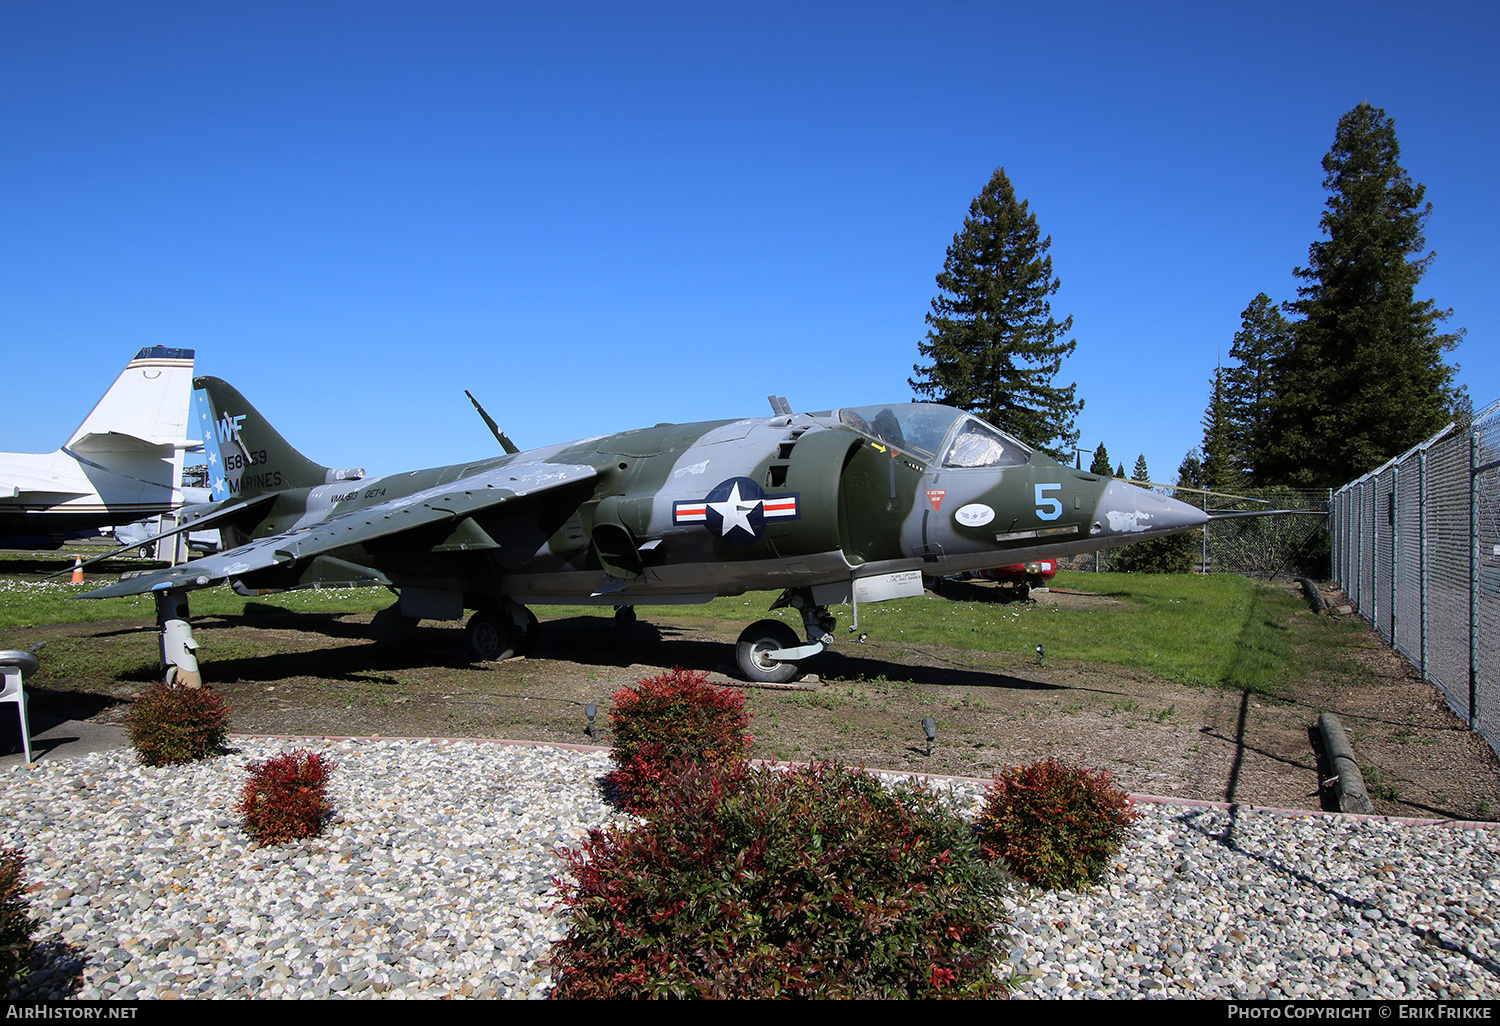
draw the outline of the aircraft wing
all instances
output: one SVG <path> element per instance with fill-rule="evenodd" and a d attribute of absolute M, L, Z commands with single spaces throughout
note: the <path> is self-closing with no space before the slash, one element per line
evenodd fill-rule
<path fill-rule="evenodd" d="M 247 500 L 227 502 L 212 511 L 172 529 L 158 533 L 128 544 L 121 545 L 103 554 L 82 562 L 78 568 L 86 568 L 96 563 L 117 557 L 124 552 L 149 545 L 166 538 L 183 533 L 206 530 L 225 521 L 233 519 L 253 508 L 270 505 L 278 493 L 268 492 Z M 59 576 L 72 571 L 74 567 L 65 567 L 47 576 Z"/>
<path fill-rule="evenodd" d="M 512 501 L 596 477 L 597 471 L 591 466 L 539 463 L 502 467 L 338 515 L 171 568 L 139 574 L 77 597 L 104 598 L 166 590 L 188 590 L 211 586 L 232 577 L 325 554 L 435 523 L 458 519 Z"/>

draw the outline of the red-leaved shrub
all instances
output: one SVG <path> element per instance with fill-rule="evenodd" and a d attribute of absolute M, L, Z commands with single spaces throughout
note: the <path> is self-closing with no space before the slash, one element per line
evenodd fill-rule
<path fill-rule="evenodd" d="M 706 674 L 677 668 L 669 673 L 638 681 L 634 687 L 615 691 L 611 713 L 614 742 L 612 755 L 617 767 L 606 779 L 629 811 L 647 815 L 658 805 L 658 795 L 665 780 L 688 766 L 711 766 L 729 774 L 740 772 L 754 739 L 746 732 L 749 722 L 743 693 L 735 689 L 709 686 Z"/>
<path fill-rule="evenodd" d="M 978 822 L 982 846 L 987 857 L 1004 859 L 1013 872 L 1030 883 L 1049 889 L 1080 889 L 1101 880 L 1110 859 L 1116 854 L 1130 824 L 1140 816 L 1127 794 L 1113 785 L 1108 772 L 1066 765 L 1050 758 L 1003 771 L 992 784 Z"/>
<path fill-rule="evenodd" d="M 231 707 L 227 701 L 208 689 L 155 683 L 146 688 L 134 702 L 127 718 L 128 736 L 141 762 L 149 766 L 161 766 L 198 760 L 217 753 L 222 747 L 228 732 L 228 719 Z"/>
<path fill-rule="evenodd" d="M 32 935 L 40 921 L 32 915 L 25 899 L 22 873 L 25 863 L 24 854 L 20 850 L 0 847 L 0 994 L 6 994 L 14 978 L 21 975 L 29 968 L 33 946 Z"/>
<path fill-rule="evenodd" d="M 275 844 L 317 835 L 321 829 L 324 818 L 332 811 L 327 795 L 328 777 L 337 764 L 319 754 L 300 749 L 282 753 L 261 763 L 252 763 L 248 768 L 250 775 L 234 808 L 244 817 L 245 830 L 260 844 Z"/>
<path fill-rule="evenodd" d="M 1003 994 L 1004 922 L 1002 899 L 1013 881 L 998 864 L 984 861 L 968 822 L 925 787 L 909 783 L 887 787 L 874 777 L 832 764 L 780 771 L 764 768 L 727 775 L 710 767 L 689 767 L 663 783 L 655 817 L 630 830 L 592 831 L 582 849 L 562 853 L 572 879 L 560 880 L 569 931 L 551 950 L 555 998 L 907 998 L 980 997 Z"/>

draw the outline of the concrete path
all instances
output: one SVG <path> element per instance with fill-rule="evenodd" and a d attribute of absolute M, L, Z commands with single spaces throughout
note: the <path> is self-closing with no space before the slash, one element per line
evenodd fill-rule
<path fill-rule="evenodd" d="M 128 747 L 127 728 L 117 725 L 105 725 L 79 720 L 66 720 L 52 725 L 31 737 L 32 758 L 36 761 L 66 759 L 100 751 Z M 0 773 L 24 763 L 15 706 L 0 706 Z"/>

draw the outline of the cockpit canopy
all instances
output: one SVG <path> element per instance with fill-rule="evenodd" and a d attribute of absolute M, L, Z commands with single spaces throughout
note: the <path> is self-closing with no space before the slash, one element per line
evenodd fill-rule
<path fill-rule="evenodd" d="M 855 431 L 896 449 L 922 457 L 928 464 L 951 468 L 1003 467 L 1025 465 L 1033 451 L 1022 443 L 970 414 L 937 404 L 911 403 L 841 409 L 839 413 L 840 422 Z"/>

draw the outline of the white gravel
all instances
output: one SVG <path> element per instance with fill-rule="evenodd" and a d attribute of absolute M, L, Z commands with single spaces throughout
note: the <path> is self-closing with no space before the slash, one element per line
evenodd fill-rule
<path fill-rule="evenodd" d="M 163 770 L 140 767 L 128 751 L 103 753 L 0 773 L 0 845 L 26 848 L 28 887 L 49 965 L 18 986 L 11 996 L 63 996 L 57 988 L 82 969 L 78 998 L 229 997 L 543 997 L 549 989 L 545 952 L 561 931 L 550 879 L 562 869 L 554 849 L 579 843 L 588 828 L 629 821 L 601 799 L 596 781 L 610 767 L 607 754 L 481 742 L 382 740 L 302 743 L 338 762 L 331 788 L 338 818 L 320 838 L 266 849 L 249 841 L 231 810 L 249 763 L 295 746 L 284 742 L 240 739 L 237 754 Z M 1018 997 L 1500 998 L 1500 958 L 1494 916 L 1500 905 L 1500 835 L 1498 831 L 1147 804 L 1107 886 L 1085 893 L 1028 893 L 1013 902 L 1010 948 Z"/>

